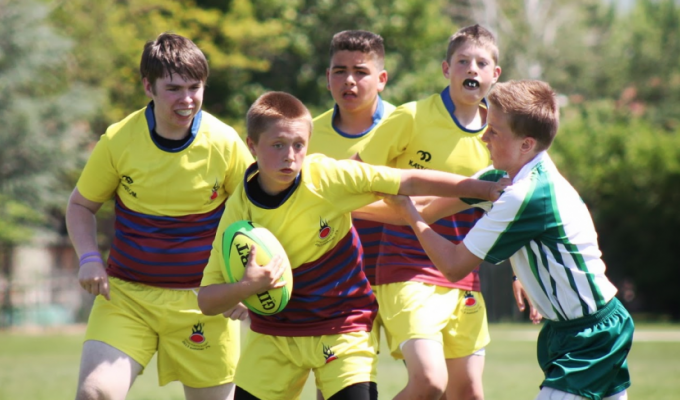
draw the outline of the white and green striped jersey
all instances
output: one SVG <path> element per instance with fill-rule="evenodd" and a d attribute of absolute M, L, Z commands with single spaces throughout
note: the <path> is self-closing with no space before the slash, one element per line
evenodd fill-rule
<path fill-rule="evenodd" d="M 597 235 L 589 211 L 577 192 L 559 172 L 546 152 L 542 152 L 523 167 L 488 213 L 479 220 L 464 240 L 464 244 L 475 256 L 496 264 L 509 258 L 516 276 L 520 279 L 530 299 L 544 317 L 551 320 L 570 320 L 590 314 L 601 308 L 616 294 L 617 290 L 605 275 L 605 267 L 597 241 Z"/>

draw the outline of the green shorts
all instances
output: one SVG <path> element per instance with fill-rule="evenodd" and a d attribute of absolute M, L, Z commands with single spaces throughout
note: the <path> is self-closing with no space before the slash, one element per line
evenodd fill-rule
<path fill-rule="evenodd" d="M 578 319 L 566 321 L 546 321 L 538 337 L 537 352 L 538 363 L 544 372 L 545 378 L 541 386 L 545 386 L 591 399 L 596 400 L 619 393 L 630 386 L 630 378 L 626 359 L 632 345 L 634 326 L 633 320 L 627 311 L 615 297 L 605 307 L 595 313 Z"/>

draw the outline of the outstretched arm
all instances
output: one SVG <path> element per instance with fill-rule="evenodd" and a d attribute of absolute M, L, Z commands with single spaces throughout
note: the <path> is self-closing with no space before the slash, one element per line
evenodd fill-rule
<path fill-rule="evenodd" d="M 425 222 L 430 224 L 440 219 L 457 213 L 472 207 L 457 198 L 429 196 L 411 196 L 410 198 L 416 209 L 420 214 Z M 408 225 L 407 221 L 390 206 L 382 200 L 380 200 L 352 212 L 352 216 L 355 218 L 396 225 Z"/>
<path fill-rule="evenodd" d="M 401 215 L 413 229 L 427 255 L 433 263 L 443 274 L 449 281 L 456 282 L 462 279 L 479 265 L 482 260 L 474 255 L 462 244 L 456 245 L 437 233 L 426 223 L 408 198 L 401 196 L 386 196 L 385 202 L 394 207 L 395 211 Z"/>
<path fill-rule="evenodd" d="M 463 197 L 480 199 L 494 201 L 498 199 L 509 182 L 508 180 L 503 180 L 496 182 L 475 179 L 456 174 L 432 170 L 414 170 L 401 170 L 401 182 L 398 194 L 409 195 L 419 195 L 449 197 Z"/>
<path fill-rule="evenodd" d="M 215 315 L 226 312 L 237 306 L 240 302 L 254 294 L 262 292 L 269 289 L 279 288 L 285 286 L 286 281 L 277 282 L 284 272 L 285 268 L 280 256 L 275 256 L 266 266 L 259 266 L 256 262 L 257 245 L 252 245 L 248 260 L 243 277 L 240 281 L 232 284 L 228 283 L 210 285 L 201 287 L 198 294 L 198 305 L 204 315 Z"/>

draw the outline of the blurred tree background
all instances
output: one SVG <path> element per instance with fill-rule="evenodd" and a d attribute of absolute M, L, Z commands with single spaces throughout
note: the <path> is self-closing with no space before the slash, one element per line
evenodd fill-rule
<path fill-rule="evenodd" d="M 396 105 L 440 91 L 448 83 L 440 71 L 449 36 L 462 26 L 478 22 L 498 34 L 503 80 L 531 78 L 547 80 L 559 93 L 563 103 L 562 128 L 550 152 L 564 175 L 576 186 L 593 213 L 610 278 L 620 287 L 634 288 L 635 298 L 626 303 L 636 311 L 668 315 L 680 320 L 680 304 L 673 285 L 680 280 L 680 269 L 675 268 L 675 254 L 680 248 L 680 129 L 680 9 L 676 0 L 430 0 L 98 0 L 0 0 L 0 222 L 0 244 L 8 246 L 30 240 L 28 227 L 39 226 L 63 233 L 63 208 L 91 146 L 107 126 L 146 104 L 137 70 L 143 43 L 168 30 L 190 37 L 206 52 L 211 68 L 204 108 L 242 131 L 246 108 L 265 90 L 286 90 L 300 97 L 315 115 L 333 105 L 324 80 L 331 35 L 344 29 L 367 29 L 385 37 L 389 83 L 382 97 Z"/>

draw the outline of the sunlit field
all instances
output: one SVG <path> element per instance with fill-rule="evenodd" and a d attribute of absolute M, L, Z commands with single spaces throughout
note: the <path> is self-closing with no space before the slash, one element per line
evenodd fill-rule
<path fill-rule="evenodd" d="M 71 332 L 0 332 L 0 399 L 30 399 L 35 400 L 74 399 L 83 331 L 76 330 Z M 539 327 L 520 324 L 491 324 L 492 341 L 487 350 L 484 386 L 487 400 L 534 399 L 542 376 L 535 360 L 535 340 Z M 630 399 L 678 400 L 680 390 L 680 325 L 638 325 L 633 348 L 629 358 L 633 385 L 629 391 Z M 128 400 L 184 399 L 182 387 L 177 382 L 158 388 L 155 358 L 143 375 L 138 378 L 129 395 Z M 380 356 L 378 386 L 381 399 L 391 399 L 403 386 L 406 380 L 406 371 L 402 362 L 393 360 L 384 350 Z M 312 376 L 301 396 L 302 400 L 315 400 Z"/>

